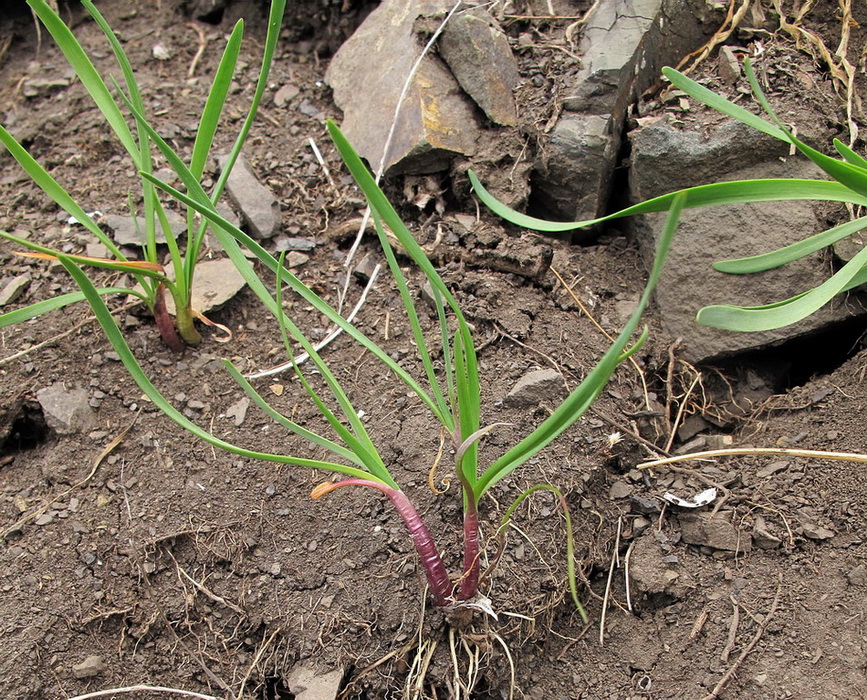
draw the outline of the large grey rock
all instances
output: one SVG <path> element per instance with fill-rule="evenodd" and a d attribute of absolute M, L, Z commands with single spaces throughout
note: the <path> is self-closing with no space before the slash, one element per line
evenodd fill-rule
<path fill-rule="evenodd" d="M 45 420 L 48 426 L 59 434 L 64 435 L 74 434 L 88 430 L 94 424 L 94 415 L 89 403 L 89 396 L 86 389 L 68 389 L 63 382 L 57 382 L 36 392 L 36 397 L 42 409 Z"/>
<path fill-rule="evenodd" d="M 607 204 L 613 175 L 621 145 L 621 137 L 628 108 L 642 93 L 659 80 L 661 66 L 678 62 L 683 55 L 699 46 L 719 24 L 705 21 L 707 6 L 706 0 L 601 0 L 591 13 L 583 31 L 578 50 L 582 63 L 570 93 L 563 101 L 564 111 L 539 162 L 535 166 L 533 195 L 538 207 L 550 215 L 569 220 L 586 220 L 600 215 Z M 593 232 L 578 233 L 576 237 L 586 237 Z"/>
<path fill-rule="evenodd" d="M 281 223 L 280 205 L 269 189 L 259 182 L 245 157 L 241 155 L 234 165 L 226 183 L 226 191 L 247 227 L 251 236 L 258 239 L 268 239 L 277 234 Z M 221 156 L 217 158 L 220 169 L 225 167 L 228 156 Z"/>
<path fill-rule="evenodd" d="M 9 280 L 0 290 L 0 307 L 17 301 L 27 288 L 32 280 L 32 276 L 29 272 L 25 272 Z"/>
<path fill-rule="evenodd" d="M 439 41 L 439 52 L 463 89 L 468 93 L 494 123 L 511 127 L 517 124 L 517 110 L 513 92 L 519 81 L 518 66 L 507 39 L 491 15 L 481 8 L 454 15 L 445 28 Z"/>
<path fill-rule="evenodd" d="M 822 283 L 829 273 L 821 252 L 774 270 L 752 275 L 728 275 L 712 270 L 712 262 L 770 251 L 820 231 L 823 227 L 809 202 L 763 202 L 683 211 L 675 240 L 656 290 L 656 301 L 664 328 L 670 336 L 684 338 L 683 357 L 690 362 L 699 363 L 785 341 L 814 331 L 863 311 L 852 294 L 844 301 L 836 301 L 798 324 L 775 330 L 756 333 L 737 333 L 696 325 L 694 316 L 701 307 L 711 304 L 759 305 L 785 299 Z M 787 154 L 787 145 L 732 121 L 716 128 L 710 138 L 694 132 L 681 132 L 661 122 L 644 126 L 633 133 L 629 192 L 633 201 L 641 201 L 681 188 L 724 180 L 782 177 L 823 178 L 821 172 L 801 157 L 781 158 Z M 666 217 L 665 213 L 630 218 L 628 222 L 648 261 L 652 256 Z"/>
<path fill-rule="evenodd" d="M 332 60 L 326 73 L 326 80 L 333 89 L 334 102 L 345 112 L 341 130 L 360 154 L 375 168 L 379 167 L 403 86 L 423 48 L 423 43 L 413 29 L 418 17 L 441 15 L 454 4 L 449 0 L 384 0 L 341 47 Z M 422 62 L 405 95 L 389 151 L 384 158 L 386 169 L 392 172 L 432 172 L 446 168 L 454 154 L 471 155 L 475 151 L 479 130 L 474 108 L 447 66 L 436 56 L 428 54 Z"/>

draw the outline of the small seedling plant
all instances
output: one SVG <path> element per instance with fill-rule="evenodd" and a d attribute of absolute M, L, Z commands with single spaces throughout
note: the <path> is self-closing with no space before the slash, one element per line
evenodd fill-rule
<path fill-rule="evenodd" d="M 790 200 L 814 200 L 839 202 L 860 207 L 867 206 L 867 160 L 836 138 L 833 143 L 840 158 L 827 156 L 799 140 L 775 114 L 757 80 L 750 59 L 745 59 L 744 71 L 758 103 L 769 117 L 768 121 L 737 105 L 671 68 L 664 68 L 663 72 L 673 85 L 704 104 L 761 132 L 789 143 L 829 175 L 833 180 L 801 179 L 766 179 L 731 181 L 692 187 L 648 200 L 601 218 L 578 222 L 554 222 L 528 216 L 505 206 L 487 191 L 474 173 L 468 173 L 476 194 L 493 211 L 508 221 L 523 227 L 545 232 L 564 232 L 593 225 L 611 219 L 668 210 L 674 197 L 683 196 L 685 208 L 700 208 L 727 204 Z M 699 310 L 696 319 L 699 324 L 734 331 L 766 331 L 790 325 L 811 315 L 830 302 L 833 298 L 867 282 L 867 248 L 863 248 L 822 284 L 787 299 L 760 306 L 709 305 Z M 716 271 L 732 274 L 749 274 L 776 268 L 820 250 L 867 228 L 867 217 L 861 216 L 776 250 L 749 257 L 716 262 L 713 266 Z"/>
<path fill-rule="evenodd" d="M 370 487 L 382 493 L 396 509 L 417 551 L 434 605 L 451 610 L 486 605 L 479 591 L 482 550 L 478 502 L 497 483 L 542 450 L 578 420 L 599 395 L 618 365 L 645 342 L 647 329 L 632 341 L 659 274 L 678 220 L 682 198 L 673 197 L 670 215 L 648 282 L 637 309 L 597 365 L 553 413 L 524 438 L 484 468 L 479 464 L 478 441 L 496 426 L 483 424 L 477 351 L 472 331 L 456 298 L 338 128 L 330 121 L 327 128 L 346 166 L 368 200 L 381 247 L 403 305 L 421 365 L 420 377 L 414 376 L 341 315 L 254 240 L 222 218 L 193 173 L 143 119 L 138 120 L 176 172 L 187 190 L 183 192 L 144 172 L 143 177 L 199 213 L 211 223 L 222 244 L 256 295 L 276 320 L 290 359 L 297 346 L 310 357 L 310 369 L 293 364 L 298 382 L 329 428 L 328 434 L 302 426 L 273 407 L 233 363 L 225 362 L 226 371 L 260 409 L 288 432 L 331 454 L 329 461 L 306 456 L 266 453 L 230 443 L 189 421 L 153 385 L 130 350 L 96 288 L 73 257 L 60 255 L 59 260 L 80 286 L 108 338 L 134 380 L 158 409 L 192 434 L 221 449 L 255 459 L 318 470 L 344 478 L 325 481 L 311 492 L 314 499 L 347 486 Z M 454 469 L 461 486 L 463 509 L 463 563 L 458 577 L 451 577 L 433 536 L 395 474 L 387 466 L 354 405 L 329 365 L 306 335 L 283 311 L 284 293 L 293 293 L 337 326 L 362 347 L 414 395 L 431 416 L 432 429 L 439 425 L 454 446 Z M 388 237 L 393 236 L 433 291 L 438 327 L 433 346 L 423 331 L 414 293 Z M 243 253 L 245 247 L 276 280 L 272 292 Z M 434 345 L 442 358 L 442 369 L 438 372 L 431 358 Z M 583 613 L 572 579 L 572 593 L 579 610 Z"/>
<path fill-rule="evenodd" d="M 0 141 L 32 179 L 48 196 L 105 246 L 112 257 L 108 259 L 67 255 L 78 264 L 131 274 L 138 284 L 131 288 L 106 287 L 98 293 L 132 295 L 142 300 L 153 315 L 163 341 L 175 351 L 202 341 L 194 320 L 200 316 L 191 303 L 196 264 L 199 259 L 208 225 L 191 207 L 186 209 L 186 246 L 173 234 L 159 190 L 148 178 L 155 168 L 155 151 L 150 134 L 154 131 L 144 117 L 144 104 L 134 71 L 120 40 L 91 0 L 82 0 L 82 4 L 103 32 L 121 71 L 126 92 L 112 79 L 112 91 L 74 34 L 45 0 L 28 0 L 29 5 L 52 36 L 141 176 L 141 211 L 137 211 L 131 193 L 128 204 L 142 240 L 142 260 L 129 260 L 111 238 L 102 231 L 94 219 L 28 152 L 4 127 L 0 126 Z M 198 181 L 202 180 L 237 63 L 245 25 L 240 19 L 231 32 L 212 82 L 200 119 L 187 170 Z M 249 110 L 209 198 L 214 204 L 218 201 L 251 128 L 264 92 L 287 0 L 274 0 L 271 6 L 262 64 Z M 35 317 L 84 299 L 81 292 L 54 297 L 0 316 L 0 328 Z M 30 251 L 28 255 L 54 260 L 58 259 L 58 251 L 0 230 L 0 236 Z M 164 233 L 170 258 L 169 271 L 161 264 L 157 231 Z M 170 317 L 166 303 L 166 291 L 174 301 L 175 319 Z"/>

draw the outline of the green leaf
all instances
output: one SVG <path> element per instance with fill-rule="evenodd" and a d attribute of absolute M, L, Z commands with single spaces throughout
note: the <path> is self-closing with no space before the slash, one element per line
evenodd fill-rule
<path fill-rule="evenodd" d="M 775 268 L 803 257 L 835 243 L 867 227 L 867 217 L 862 217 L 834 227 L 805 239 L 771 252 L 754 256 L 717 262 L 712 265 L 718 271 L 731 274 L 749 274 Z"/>
<path fill-rule="evenodd" d="M 834 201 L 867 206 L 867 196 L 858 194 L 840 183 L 821 180 L 795 179 L 765 179 L 722 182 L 688 188 L 654 198 L 600 218 L 578 222 L 553 222 L 540 219 L 518 212 L 502 204 L 486 190 L 472 171 L 467 172 L 477 197 L 494 213 L 512 223 L 522 227 L 545 232 L 564 232 L 586 227 L 617 218 L 664 211 L 669 209 L 675 196 L 682 193 L 687 195 L 683 208 L 694 208 L 710 206 L 768 201 L 804 200 L 809 201 Z"/>
<path fill-rule="evenodd" d="M 865 247 L 835 274 L 823 283 L 809 291 L 786 300 L 763 306 L 747 307 L 720 305 L 707 306 L 699 310 L 696 320 L 699 324 L 727 330 L 750 332 L 772 330 L 793 324 L 814 313 L 825 305 L 835 296 L 852 287 L 853 280 L 864 272 L 867 261 L 867 247 Z"/>
<path fill-rule="evenodd" d="M 782 129 L 715 93 L 670 67 L 663 67 L 662 72 L 673 85 L 698 101 L 751 127 L 763 133 L 784 141 L 789 141 L 787 132 Z"/>
<path fill-rule="evenodd" d="M 38 317 L 46 313 L 86 300 L 83 292 L 74 292 L 53 297 L 4 314 L 0 315 L 0 329 Z M 107 288 L 95 288 L 98 295 L 120 294 L 134 295 L 142 299 L 146 303 L 150 303 L 145 295 L 127 288 L 109 287 Z"/>
<path fill-rule="evenodd" d="M 363 470 L 341 464 L 294 456 L 265 453 L 246 449 L 223 440 L 217 437 L 193 423 L 181 413 L 166 399 L 145 374 L 126 342 L 111 314 L 90 280 L 76 264 L 66 256 L 60 255 L 60 261 L 80 287 L 109 341 L 133 379 L 142 391 L 159 410 L 181 427 L 197 437 L 223 450 L 249 458 L 340 473 L 353 477 L 377 481 L 377 477 Z"/>
<path fill-rule="evenodd" d="M 52 36 L 95 103 L 133 160 L 137 168 L 141 168 L 139 148 L 122 114 L 103 80 L 75 36 L 62 20 L 44 0 L 27 0 L 30 6 Z"/>
<path fill-rule="evenodd" d="M 677 227 L 681 211 L 685 203 L 686 194 L 682 193 L 673 198 L 667 221 L 659 241 L 655 259 L 643 294 L 636 309 L 621 332 L 596 366 L 556 410 L 530 434 L 499 458 L 484 471 L 474 489 L 477 499 L 497 482 L 549 444 L 583 415 L 601 393 L 613 373 L 623 358 L 630 339 L 636 329 L 658 280 Z"/>
<path fill-rule="evenodd" d="M 833 143 L 835 148 L 845 160 L 851 164 L 863 169 L 867 172 L 867 162 L 864 158 L 838 139 L 834 138 Z"/>

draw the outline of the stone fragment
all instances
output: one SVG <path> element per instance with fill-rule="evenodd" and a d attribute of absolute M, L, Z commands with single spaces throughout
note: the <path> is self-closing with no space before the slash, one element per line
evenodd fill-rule
<path fill-rule="evenodd" d="M 609 490 L 609 499 L 615 500 L 629 497 L 632 493 L 633 487 L 625 481 L 619 480 L 612 484 Z"/>
<path fill-rule="evenodd" d="M 110 230 L 116 243 L 120 246 L 142 246 L 145 242 L 144 217 L 140 216 L 134 217 L 109 214 L 104 219 L 106 225 Z M 169 223 L 172 235 L 176 239 L 186 231 L 186 220 L 176 212 L 172 210 L 166 210 L 166 217 Z M 158 244 L 166 244 L 166 234 L 157 222 L 155 239 Z"/>
<path fill-rule="evenodd" d="M 521 377 L 505 398 L 504 404 L 511 407 L 526 407 L 538 405 L 544 401 L 557 398 L 563 393 L 563 383 L 561 375 L 553 369 L 540 369 L 529 372 Z"/>
<path fill-rule="evenodd" d="M 852 586 L 863 587 L 861 588 L 867 587 L 867 569 L 862 563 L 853 568 L 846 574 L 848 582 Z"/>
<path fill-rule="evenodd" d="M 741 76 L 741 72 L 740 63 L 732 47 L 725 45 L 720 48 L 718 59 L 718 74 L 721 80 L 726 84 L 733 85 L 737 83 Z"/>
<path fill-rule="evenodd" d="M 729 520 L 729 514 L 721 513 L 714 515 L 708 512 L 681 514 L 679 519 L 683 541 L 687 543 L 722 550 L 736 552 L 747 552 L 751 550 L 752 542 L 749 536 L 738 531 Z"/>
<path fill-rule="evenodd" d="M 822 527 L 810 521 L 804 521 L 796 531 L 810 539 L 819 541 L 833 538 L 836 533 L 830 529 Z"/>
<path fill-rule="evenodd" d="M 58 92 L 71 84 L 68 78 L 53 79 L 32 78 L 25 81 L 22 87 L 22 94 L 27 98 L 33 98 L 46 96 Z"/>
<path fill-rule="evenodd" d="M 100 675 L 105 671 L 106 666 L 102 657 L 98 655 L 90 655 L 81 662 L 72 667 L 73 676 L 78 679 L 83 679 L 92 678 Z"/>
<path fill-rule="evenodd" d="M 296 668 L 289 674 L 288 681 L 289 689 L 295 700 L 335 700 L 339 691 L 345 672 L 341 669 L 323 673 L 313 668 L 301 666 Z"/>
<path fill-rule="evenodd" d="M 193 284 L 191 303 L 193 309 L 205 313 L 219 308 L 238 293 L 245 286 L 246 282 L 230 259 L 225 258 L 200 261 L 196 266 Z M 174 299 L 167 293 L 166 298 L 166 305 L 170 315 L 175 313 Z"/>
<path fill-rule="evenodd" d="M 636 592 L 641 596 L 651 596 L 665 592 L 671 592 L 670 586 L 677 580 L 677 574 L 665 560 L 664 552 L 658 543 L 649 533 L 635 538 L 632 553 L 630 560 L 630 580 Z"/>
<path fill-rule="evenodd" d="M 309 252 L 315 249 L 317 243 L 314 238 L 281 236 L 274 238 L 275 248 L 276 252 L 289 251 Z"/>
<path fill-rule="evenodd" d="M 768 530 L 765 520 L 760 516 L 755 516 L 752 537 L 754 545 L 760 549 L 773 549 L 781 545 L 782 541 Z"/>
<path fill-rule="evenodd" d="M 235 163 L 227 180 L 226 190 L 242 219 L 246 224 L 252 237 L 259 239 L 269 239 L 278 232 L 281 222 L 281 215 L 279 203 L 270 191 L 258 181 L 245 157 L 241 155 Z M 220 169 L 225 166 L 228 156 L 221 156 L 217 158 Z"/>
<path fill-rule="evenodd" d="M 786 299 L 820 284 L 827 278 L 827 266 L 823 264 L 820 252 L 778 268 L 754 275 L 728 275 L 712 270 L 713 262 L 771 251 L 823 230 L 811 203 L 786 201 L 735 205 L 683 211 L 676 237 L 655 292 L 661 321 L 669 336 L 684 338 L 682 357 L 695 364 L 782 342 L 813 332 L 862 312 L 855 292 L 837 300 L 797 324 L 772 331 L 737 333 L 696 325 L 695 313 L 708 304 L 758 305 Z M 632 133 L 630 192 L 633 201 L 643 201 L 681 188 L 725 180 L 739 179 L 825 177 L 811 164 L 795 157 L 780 161 L 788 152 L 785 144 L 731 120 L 714 129 L 709 138 L 694 132 L 681 132 L 663 123 L 646 124 Z M 664 213 L 630 218 L 628 223 L 648 261 L 652 256 L 666 217 Z"/>
<path fill-rule="evenodd" d="M 94 422 L 94 415 L 89 403 L 89 396 L 88 391 L 82 388 L 68 390 L 63 382 L 57 382 L 36 392 L 36 397 L 42 409 L 46 424 L 58 434 L 67 435 L 85 431 L 91 428 Z"/>
<path fill-rule="evenodd" d="M 32 277 L 28 271 L 11 279 L 0 291 L 0 307 L 17 301 L 27 288 L 32 280 Z"/>
<path fill-rule="evenodd" d="M 305 264 L 309 261 L 310 257 L 303 253 L 296 251 L 289 251 L 285 258 L 285 266 L 288 268 L 294 268 L 299 267 Z"/>
<path fill-rule="evenodd" d="M 454 154 L 470 155 L 475 151 L 479 130 L 474 108 L 449 70 L 438 57 L 428 54 L 422 61 L 404 97 L 388 153 L 383 152 L 394 120 L 395 110 L 406 80 L 424 47 L 413 29 L 417 18 L 425 16 L 441 16 L 454 4 L 449 0 L 384 0 L 341 47 L 332 60 L 326 73 L 326 80 L 333 89 L 334 102 L 344 111 L 342 131 L 361 156 L 377 169 L 382 161 L 391 173 L 430 173 L 446 168 Z"/>
<path fill-rule="evenodd" d="M 482 109 L 493 122 L 506 126 L 517 125 L 517 110 L 513 92 L 519 81 L 518 65 L 506 37 L 492 16 L 482 9 L 476 9 L 454 15 L 445 27 L 438 44 L 439 52 L 464 90 Z"/>
<path fill-rule="evenodd" d="M 658 80 L 662 66 L 675 63 L 685 54 L 703 44 L 706 35 L 713 32 L 712 21 L 703 26 L 701 18 L 707 17 L 705 0 L 599 0 L 582 30 L 578 53 L 581 57 L 581 65 L 569 94 L 563 101 L 564 111 L 535 167 L 533 196 L 537 206 L 554 216 L 568 220 L 582 220 L 596 217 L 605 209 L 621 144 L 620 138 L 629 106 L 642 93 Z M 578 231 L 576 237 L 588 237 L 592 232 Z"/>
<path fill-rule="evenodd" d="M 275 93 L 273 99 L 275 106 L 279 108 L 285 107 L 290 101 L 300 94 L 300 89 L 296 86 L 292 84 L 287 84 L 280 87 Z"/>

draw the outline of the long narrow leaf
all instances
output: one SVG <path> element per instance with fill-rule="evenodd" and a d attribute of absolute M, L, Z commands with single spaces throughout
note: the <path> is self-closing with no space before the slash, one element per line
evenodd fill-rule
<path fill-rule="evenodd" d="M 665 66 L 662 71 L 665 76 L 674 86 L 687 93 L 688 95 L 723 114 L 730 116 L 759 131 L 781 140 L 789 141 L 786 131 L 739 106 L 699 84 L 676 70 Z"/>
<path fill-rule="evenodd" d="M 754 256 L 717 262 L 713 264 L 714 269 L 731 274 L 749 274 L 775 268 L 803 257 L 835 243 L 867 227 L 867 216 L 831 228 L 825 231 L 771 252 Z"/>
<path fill-rule="evenodd" d="M 126 258 L 112 239 L 105 234 L 93 220 L 53 177 L 49 174 L 5 128 L 0 125 L 0 140 L 14 158 L 40 189 L 65 211 L 72 216 L 104 245 L 105 245 L 118 260 L 126 260 Z"/>
<path fill-rule="evenodd" d="M 833 143 L 835 148 L 842 157 L 848 162 L 867 171 L 867 160 L 853 150 L 847 145 L 838 139 L 834 138 Z"/>
<path fill-rule="evenodd" d="M 475 489 L 477 499 L 497 482 L 546 446 L 579 419 L 601 393 L 620 361 L 632 335 L 636 329 L 658 280 L 678 224 L 680 214 L 685 202 L 686 195 L 682 193 L 674 197 L 667 221 L 661 236 L 652 268 L 644 291 L 638 305 L 623 330 L 597 365 L 560 406 L 529 435 L 489 466 L 480 477 Z"/>
<path fill-rule="evenodd" d="M 481 201 L 497 215 L 519 226 L 545 232 L 564 232 L 586 227 L 610 220 L 640 214 L 668 211 L 676 194 L 686 193 L 684 208 L 691 208 L 752 202 L 802 200 L 809 201 L 826 200 L 867 206 L 867 196 L 858 194 L 840 183 L 822 180 L 796 179 L 765 179 L 722 182 L 688 188 L 654 198 L 600 218 L 576 222 L 551 222 L 518 212 L 501 203 L 486 190 L 473 172 L 467 171 L 474 190 Z"/>
<path fill-rule="evenodd" d="M 867 248 L 864 248 L 833 276 L 820 285 L 809 291 L 785 301 L 759 307 L 743 307 L 720 305 L 708 306 L 699 310 L 696 320 L 699 324 L 727 330 L 755 332 L 770 330 L 790 325 L 802 320 L 827 304 L 832 298 L 851 286 L 851 281 L 862 272 L 867 262 Z"/>
<path fill-rule="evenodd" d="M 126 122 L 103 80 L 75 36 L 62 20 L 44 0 L 27 0 L 30 6 L 54 39 L 78 77 L 132 159 L 137 168 L 141 168 L 139 148 Z"/>
<path fill-rule="evenodd" d="M 60 261 L 80 287 L 85 297 L 112 346 L 135 382 L 153 404 L 168 417 L 181 427 L 197 437 L 223 450 L 249 458 L 340 473 L 353 477 L 377 481 L 377 477 L 357 468 L 335 463 L 293 456 L 265 453 L 246 449 L 220 439 L 190 421 L 171 404 L 153 384 L 145 374 L 129 347 L 105 304 L 89 279 L 77 265 L 66 256 L 60 256 Z"/>
<path fill-rule="evenodd" d="M 0 315 L 0 328 L 4 328 L 42 315 L 49 312 L 86 300 L 83 292 L 72 292 L 47 299 Z M 115 287 L 101 288 L 95 288 L 97 293 L 101 295 L 117 294 L 134 295 L 146 303 L 150 303 L 146 296 L 131 289 Z"/>

